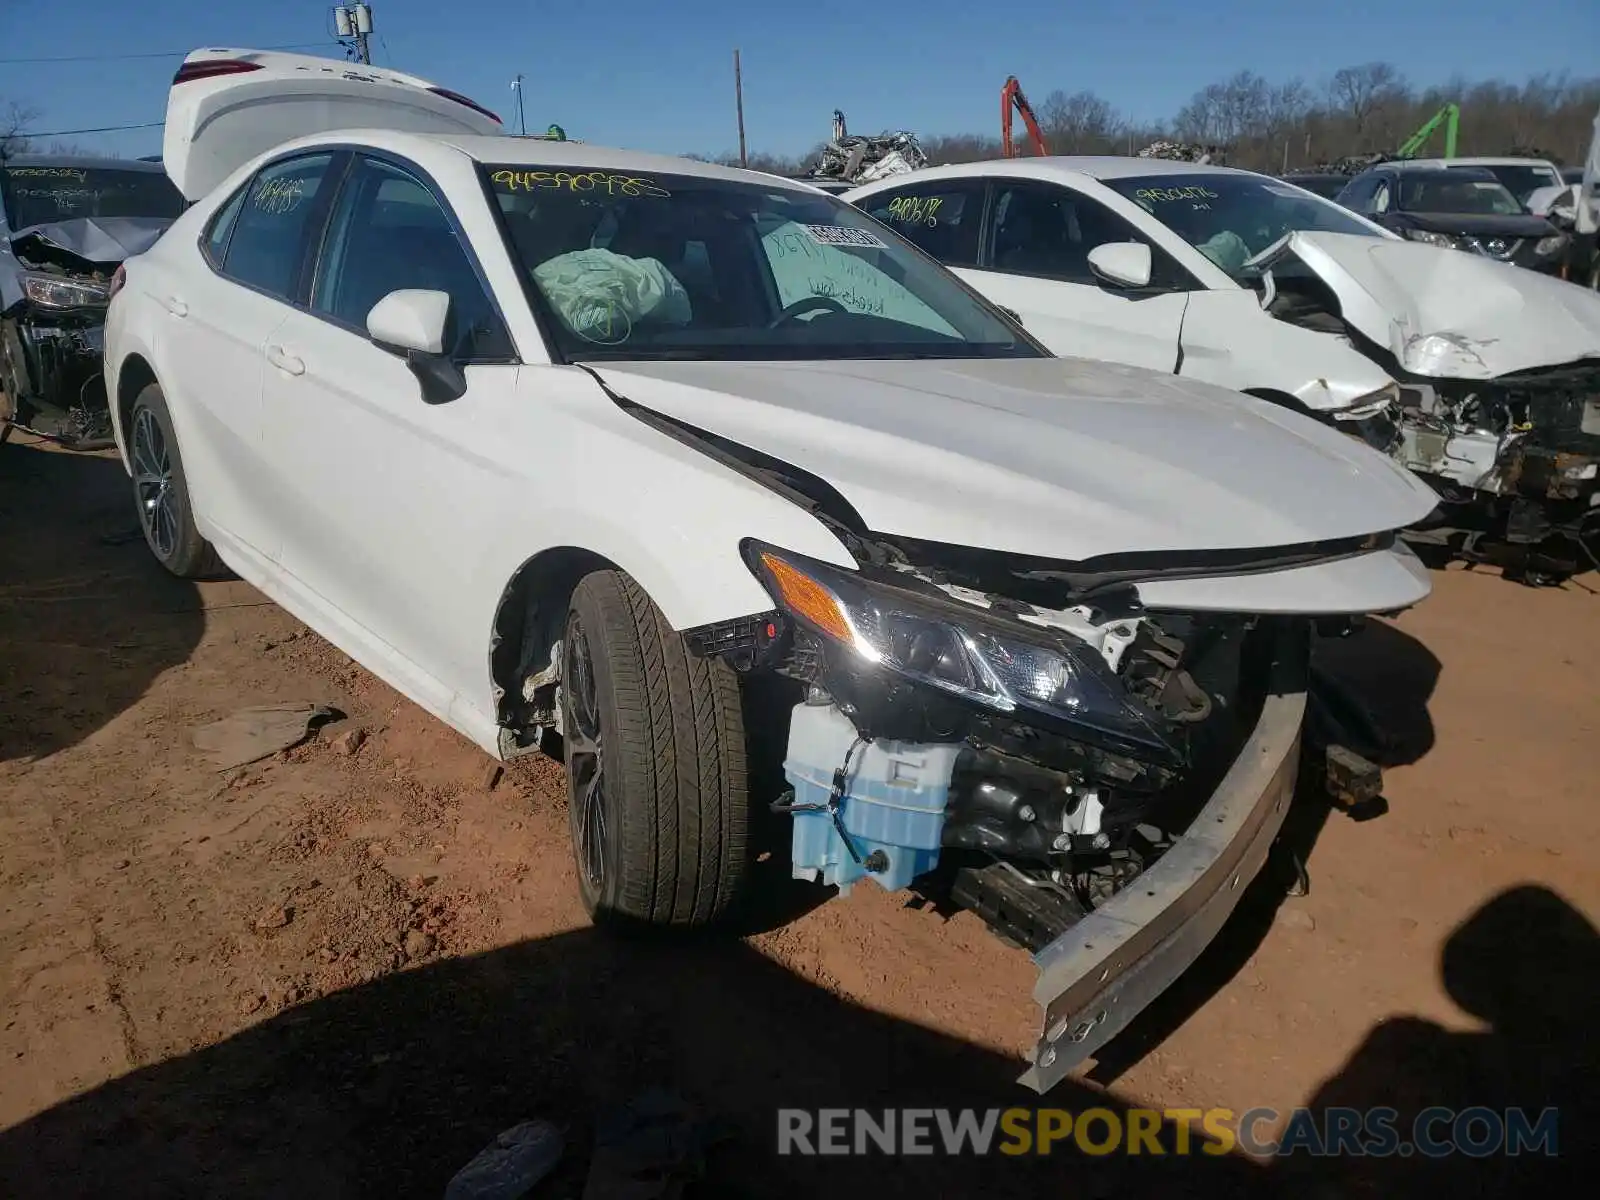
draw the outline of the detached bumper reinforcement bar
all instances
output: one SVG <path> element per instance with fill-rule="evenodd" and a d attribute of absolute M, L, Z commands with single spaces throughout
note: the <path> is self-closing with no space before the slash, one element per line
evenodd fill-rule
<path fill-rule="evenodd" d="M 1043 1094 L 1119 1033 L 1196 960 L 1233 912 L 1246 886 L 1260 871 L 1287 814 L 1297 779 L 1306 700 L 1304 667 L 1280 658 L 1273 668 L 1273 685 L 1252 735 L 1189 830 L 1149 870 L 1034 956 L 1039 972 L 1033 995 L 1043 1010 L 1043 1032 L 1033 1052 L 1031 1065 L 1018 1081 Z"/>

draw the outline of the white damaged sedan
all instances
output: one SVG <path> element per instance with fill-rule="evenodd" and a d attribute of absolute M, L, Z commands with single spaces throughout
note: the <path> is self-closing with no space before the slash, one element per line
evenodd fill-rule
<path fill-rule="evenodd" d="M 1433 508 L 1432 492 L 1379 453 L 1280 407 L 1157 372 L 1054 357 L 958 280 L 862 212 L 802 184 L 699 163 L 500 135 L 494 119 L 455 94 L 395 73 L 279 54 L 216 50 L 190 56 L 170 98 L 164 162 L 193 205 L 155 246 L 119 271 L 106 333 L 106 371 L 118 436 L 150 550 L 176 575 L 204 572 L 212 555 L 490 754 L 510 759 L 559 734 L 570 778 L 571 829 L 583 899 L 597 920 L 684 927 L 718 922 L 742 897 L 757 807 L 788 814 L 793 873 L 846 888 L 860 879 L 947 896 L 1034 953 L 1045 1022 L 1026 1079 L 1042 1090 L 1107 1041 L 1192 961 L 1224 921 L 1279 830 L 1297 771 L 1314 621 L 1409 607 L 1429 593 L 1427 574 L 1394 535 Z"/>
<path fill-rule="evenodd" d="M 1369 219 L 1280 179 L 1207 164 L 1129 157 L 1056 157 L 979 162 L 924 170 L 856 188 L 844 198 L 892 226 L 1020 319 L 1051 351 L 1142 366 L 1229 387 L 1313 414 L 1385 451 L 1429 482 L 1439 495 L 1439 510 L 1409 537 L 1448 544 L 1465 557 L 1498 561 L 1536 583 L 1600 564 L 1600 294 L 1509 264 L 1517 243 L 1482 239 L 1458 251 L 1402 239 Z M 1364 194 L 1373 213 L 1390 205 L 1385 195 Z"/>

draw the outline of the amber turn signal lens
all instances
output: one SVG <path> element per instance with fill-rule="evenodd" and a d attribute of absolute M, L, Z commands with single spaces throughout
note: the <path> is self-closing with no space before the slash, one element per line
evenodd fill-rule
<path fill-rule="evenodd" d="M 779 591 L 784 604 L 794 614 L 808 621 L 824 633 L 848 644 L 854 641 L 851 629 L 841 608 L 827 589 L 784 560 L 770 553 L 762 553 L 761 560 Z"/>

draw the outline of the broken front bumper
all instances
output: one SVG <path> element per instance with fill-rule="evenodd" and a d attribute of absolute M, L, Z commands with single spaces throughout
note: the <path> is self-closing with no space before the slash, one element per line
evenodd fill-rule
<path fill-rule="evenodd" d="M 104 312 L 99 310 L 78 310 L 56 313 L 25 305 L 9 314 L 9 353 L 26 401 L 34 408 L 47 413 L 67 413 L 74 409 L 97 411 L 106 408 L 102 371 L 104 336 Z"/>
<path fill-rule="evenodd" d="M 1306 703 L 1307 671 L 1304 658 L 1291 653 L 1287 637 L 1272 668 L 1271 685 L 1255 728 L 1212 796 L 1178 843 L 1137 879 L 1034 956 L 1039 972 L 1033 995 L 1043 1010 L 1043 1032 L 1020 1082 L 1042 1094 L 1121 1031 L 1196 960 L 1234 910 L 1248 883 L 1259 873 L 1286 816 L 1297 780 Z"/>

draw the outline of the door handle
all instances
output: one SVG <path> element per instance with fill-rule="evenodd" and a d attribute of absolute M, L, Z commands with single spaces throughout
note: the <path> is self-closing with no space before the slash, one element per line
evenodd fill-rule
<path fill-rule="evenodd" d="M 266 356 L 269 363 L 288 374 L 296 376 L 304 374 L 305 370 L 305 363 L 299 358 L 286 352 L 280 345 L 269 345 L 266 350 Z"/>
<path fill-rule="evenodd" d="M 162 303 L 171 314 L 177 317 L 186 317 L 188 313 L 188 305 L 178 297 L 169 296 L 162 299 Z"/>

